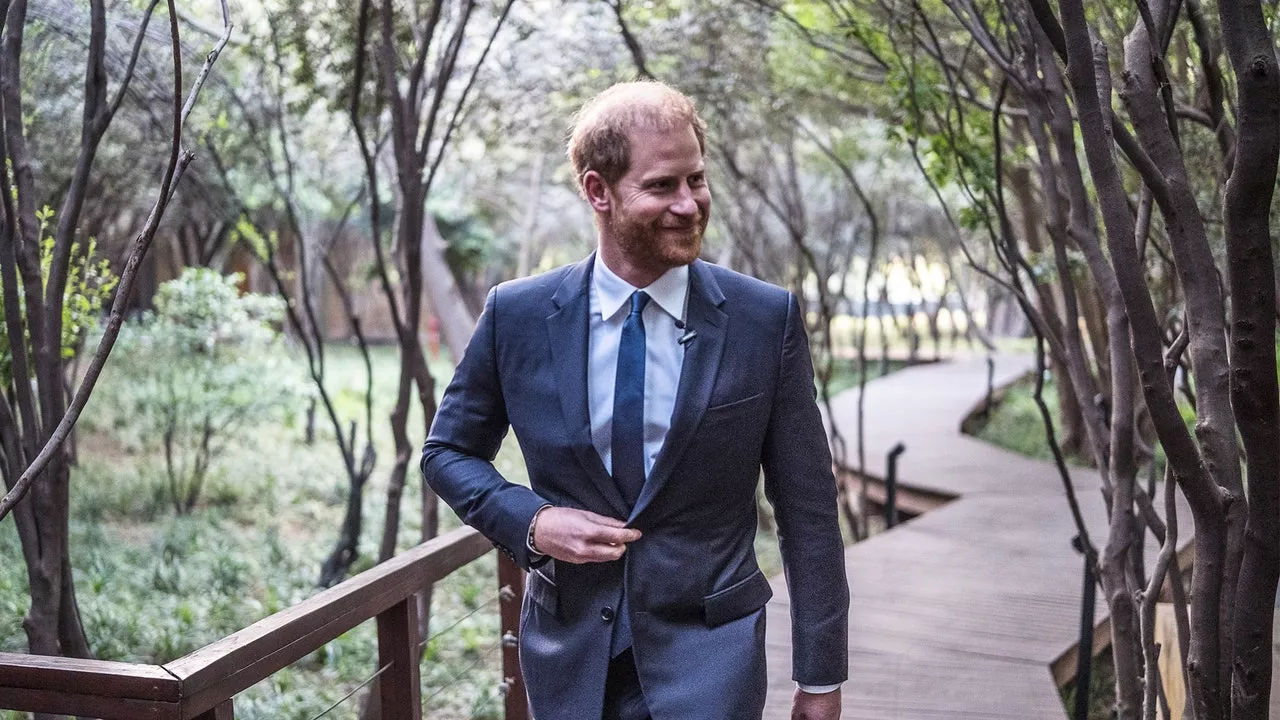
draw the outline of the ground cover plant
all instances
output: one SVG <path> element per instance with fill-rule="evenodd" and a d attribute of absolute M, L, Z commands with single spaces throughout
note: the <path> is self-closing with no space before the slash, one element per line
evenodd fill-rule
<path fill-rule="evenodd" d="M 345 510 L 346 483 L 334 445 L 321 435 L 312 446 L 305 444 L 301 426 L 280 422 L 261 425 L 214 465 L 201 498 L 186 515 L 177 516 L 170 501 L 161 450 L 129 440 L 130 433 L 115 427 L 113 397 L 129 397 L 120 385 L 130 374 L 116 364 L 103 373 L 102 390 L 86 412 L 78 444 L 78 462 L 72 469 L 71 541 L 81 609 L 93 652 L 101 659 L 154 663 L 169 661 L 318 592 L 316 576 Z M 491 555 L 459 571 L 436 587 L 436 637 L 427 649 L 422 666 L 424 708 L 436 718 L 487 718 L 500 713 L 496 566 Z M 279 720 L 308 720 L 354 688 L 376 668 L 375 628 L 367 623 L 236 698 L 237 717 Z M 0 564 L 0 651 L 26 651 L 21 621 L 28 601 L 26 575 L 19 563 Z M 351 347 L 330 347 L 334 396 L 356 407 L 363 403 L 363 361 Z M 374 347 L 375 412 L 389 413 L 397 360 L 393 347 Z M 376 474 L 368 493 L 368 518 L 382 517 L 385 477 Z M 381 531 L 376 521 L 367 524 L 362 544 L 367 549 L 355 571 L 368 568 Z M 0 525 L 0 557 L 21 556 L 12 523 Z M 419 523 L 409 499 L 403 517 L 402 549 L 416 539 Z M 524 475 L 513 442 L 501 454 L 498 465 L 513 478 Z M 326 717 L 356 718 L 358 704 L 349 699 Z M 451 363 L 444 359 L 434 361 L 432 371 L 447 379 Z M 413 438 L 424 436 L 421 415 L 409 418 Z M 457 521 L 448 512 L 441 518 L 444 529 L 456 527 Z M 24 715 L 0 713 L 5 720 Z M 300 370 L 300 358 L 287 357 Z M 390 447 L 389 436 L 375 438 Z"/>

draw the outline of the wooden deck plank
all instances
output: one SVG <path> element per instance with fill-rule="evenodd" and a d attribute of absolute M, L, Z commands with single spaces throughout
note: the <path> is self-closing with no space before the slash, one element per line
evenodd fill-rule
<path fill-rule="evenodd" d="M 986 359 L 976 357 L 902 371 L 868 384 L 866 403 L 868 475 L 882 474 L 885 452 L 900 441 L 909 448 L 898 462 L 900 482 L 957 499 L 901 526 L 848 549 L 846 563 L 851 589 L 850 634 L 850 679 L 843 687 L 844 718 L 858 720 L 929 720 L 947 718 L 1006 720 L 1061 720 L 1066 717 L 1050 668 L 1077 644 L 1083 560 L 1070 546 L 1076 533 L 1059 473 L 1051 464 L 1019 456 L 960 434 L 960 420 L 986 390 Z M 792 691 L 788 597 L 783 579 L 777 578 L 765 636 L 771 676 L 765 718 L 788 718 Z M 1106 524 L 1096 471 L 1072 470 L 1071 477 L 1094 543 L 1105 541 Z M 849 391 L 833 400 L 834 419 L 847 439 L 855 436 L 856 391 Z M 997 356 L 996 383 L 1012 380 L 1032 367 L 1028 356 Z M 1179 515 L 1184 540 L 1193 534 L 1188 512 Z M 1094 608 L 1099 625 L 1106 622 L 1106 607 L 1100 600 Z"/>

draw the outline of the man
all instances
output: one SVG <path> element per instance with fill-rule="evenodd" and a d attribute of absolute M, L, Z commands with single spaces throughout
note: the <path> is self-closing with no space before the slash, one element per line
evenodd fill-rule
<path fill-rule="evenodd" d="M 796 718 L 839 718 L 840 684 L 846 679 L 848 597 L 830 456 L 815 399 L 812 367 L 797 301 L 784 290 L 697 260 L 711 204 L 705 173 L 705 127 L 687 97 L 658 82 L 617 84 L 586 104 L 575 121 L 568 151 L 582 194 L 596 213 L 599 250 L 580 263 L 500 285 L 489 293 L 478 327 L 438 410 L 421 462 L 427 481 L 452 508 L 530 572 L 520 632 L 521 663 L 533 713 L 541 720 L 737 720 L 761 717 L 765 694 L 764 607 L 772 592 L 755 559 L 756 486 L 763 467 L 791 593 Z M 506 482 L 491 464 L 510 425 L 524 453 L 531 489 Z"/>

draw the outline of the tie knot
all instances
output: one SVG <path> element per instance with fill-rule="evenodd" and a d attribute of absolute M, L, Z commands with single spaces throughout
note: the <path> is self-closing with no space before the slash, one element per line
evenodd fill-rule
<path fill-rule="evenodd" d="M 644 291 L 637 291 L 630 297 L 630 314 L 640 314 L 651 299 Z"/>

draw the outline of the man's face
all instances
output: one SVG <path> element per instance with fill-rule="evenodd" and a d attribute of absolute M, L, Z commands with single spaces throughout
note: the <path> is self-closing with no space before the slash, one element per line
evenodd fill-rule
<path fill-rule="evenodd" d="M 631 161 L 629 170 L 616 184 L 608 188 L 610 210 L 602 218 L 601 241 L 605 252 L 615 251 L 630 265 L 655 278 L 670 268 L 690 263 L 698 257 L 709 214 L 711 198 L 705 175 L 705 164 L 692 126 L 666 131 L 644 128 L 630 131 Z"/>

